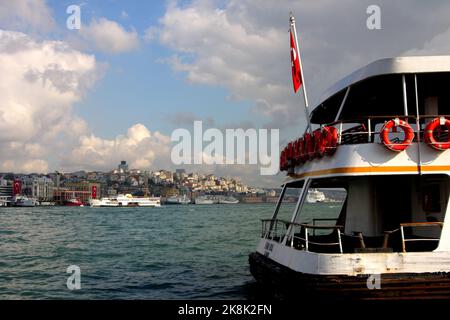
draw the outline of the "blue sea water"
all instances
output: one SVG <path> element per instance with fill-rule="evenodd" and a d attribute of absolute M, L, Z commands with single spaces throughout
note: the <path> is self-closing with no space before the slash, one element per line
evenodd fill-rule
<path fill-rule="evenodd" d="M 204 205 L 164 206 L 160 208 L 102 208 L 46 207 L 24 208 L 0 208 L 0 299 L 248 299 L 254 282 L 248 268 L 248 254 L 255 250 L 260 235 L 261 225 L 260 219 L 271 217 L 274 206 L 269 204 L 238 204 L 234 205 Z M 70 265 L 78 265 L 81 270 L 81 290 L 67 290 L 66 279 L 71 275 L 65 272 Z M 286 216 L 292 211 L 293 205 L 284 206 Z M 315 207 L 312 211 L 324 210 L 326 206 L 322 204 Z"/>

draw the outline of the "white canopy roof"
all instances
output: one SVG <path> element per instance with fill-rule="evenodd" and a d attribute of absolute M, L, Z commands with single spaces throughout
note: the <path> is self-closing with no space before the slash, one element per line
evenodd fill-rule
<path fill-rule="evenodd" d="M 324 94 L 319 105 L 324 101 L 349 86 L 368 78 L 380 75 L 395 74 L 427 73 L 438 72 L 450 72 L 450 56 L 414 56 L 412 57 L 400 57 L 380 59 L 361 68 L 340 80 L 327 90 Z"/>

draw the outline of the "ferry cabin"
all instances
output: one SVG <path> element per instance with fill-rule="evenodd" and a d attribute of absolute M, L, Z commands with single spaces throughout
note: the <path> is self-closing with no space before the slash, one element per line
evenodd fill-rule
<path fill-rule="evenodd" d="M 256 279 L 302 295 L 327 294 L 334 298 L 377 299 L 450 298 L 450 216 L 447 212 L 450 187 L 450 120 L 450 56 L 402 57 L 376 61 L 342 79 L 327 92 L 323 100 L 313 111 L 310 119 L 313 126 L 307 129 L 302 137 L 291 142 L 282 153 L 281 169 L 287 171 L 287 178 L 272 218 L 262 222 L 262 233 L 256 252 L 250 255 L 250 269 Z M 345 190 L 346 198 L 332 222 L 305 215 L 305 199 L 310 188 L 340 188 Z M 292 213 L 281 218 L 280 210 L 286 190 L 292 188 L 299 189 L 299 199 Z M 374 276 L 378 277 L 379 285 L 374 291 L 369 283 Z"/>

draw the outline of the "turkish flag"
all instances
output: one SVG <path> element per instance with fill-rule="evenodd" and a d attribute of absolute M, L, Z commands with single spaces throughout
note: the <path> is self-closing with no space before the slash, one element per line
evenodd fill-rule
<path fill-rule="evenodd" d="M 92 190 L 91 195 L 93 199 L 96 199 L 97 197 L 97 186 L 93 185 L 95 186 L 92 186 Z"/>
<path fill-rule="evenodd" d="M 294 91 L 296 93 L 302 84 L 302 79 L 300 65 L 300 61 L 298 51 L 298 49 L 295 44 L 294 37 L 291 29 L 290 33 L 290 37 L 291 57 L 292 77 L 293 81 Z"/>
<path fill-rule="evenodd" d="M 13 195 L 16 195 L 21 194 L 21 181 L 19 180 L 14 180 L 13 185 Z"/>

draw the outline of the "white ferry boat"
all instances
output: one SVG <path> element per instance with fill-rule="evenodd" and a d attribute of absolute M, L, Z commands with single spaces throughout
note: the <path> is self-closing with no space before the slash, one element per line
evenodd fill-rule
<path fill-rule="evenodd" d="M 166 202 L 164 203 L 169 204 L 178 204 L 176 205 L 183 204 L 189 204 L 191 203 L 191 199 L 184 194 L 183 196 L 174 196 L 167 198 Z"/>
<path fill-rule="evenodd" d="M 17 195 L 12 198 L 12 205 L 18 207 L 32 207 L 36 206 L 37 201 L 33 198 L 30 198 L 24 195 Z"/>
<path fill-rule="evenodd" d="M 303 136 L 290 143 L 281 153 L 280 166 L 288 175 L 271 219 L 264 220 L 261 236 L 256 250 L 249 258 L 251 272 L 257 280 L 293 294 L 304 297 L 381 300 L 412 299 L 450 299 L 450 218 L 449 209 L 450 175 L 450 56 L 429 56 L 425 57 L 402 57 L 378 60 L 352 73 L 332 87 L 312 112 L 310 118 L 314 131 L 307 129 Z M 304 204 L 310 188 L 344 188 L 347 196 L 334 223 L 319 225 L 306 221 Z M 298 188 L 300 196 L 293 212 L 283 220 L 280 207 L 287 188 Z"/>
<path fill-rule="evenodd" d="M 114 198 L 110 198 L 92 199 L 90 202 L 91 207 L 160 207 L 161 205 L 160 197 L 135 197 L 130 194 L 125 195 L 121 194 Z"/>
<path fill-rule="evenodd" d="M 117 200 L 119 204 L 119 206 L 131 206 L 150 207 L 160 207 L 161 205 L 160 197 L 135 197 L 130 194 L 125 194 L 127 195 L 119 195 L 117 196 Z"/>
<path fill-rule="evenodd" d="M 238 204 L 239 202 L 239 200 L 232 196 L 223 196 L 218 198 L 218 203 L 221 204 Z"/>
<path fill-rule="evenodd" d="M 90 206 L 93 207 L 118 207 L 119 205 L 117 198 L 112 198 L 104 197 L 100 199 L 91 199 L 90 202 Z"/>
<path fill-rule="evenodd" d="M 309 189 L 306 201 L 309 203 L 316 203 L 325 202 L 326 200 L 326 198 L 323 192 L 322 192 L 317 189 Z"/>
<path fill-rule="evenodd" d="M 200 196 L 195 198 L 195 204 L 203 205 L 207 205 L 216 204 L 218 203 L 218 199 L 216 197 L 208 195 L 204 196 Z"/>

